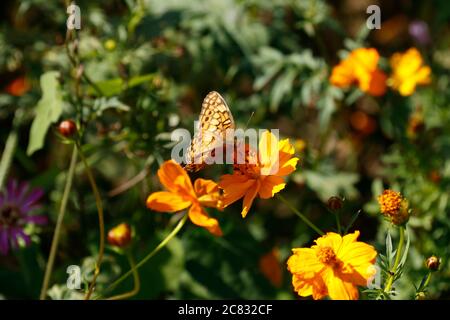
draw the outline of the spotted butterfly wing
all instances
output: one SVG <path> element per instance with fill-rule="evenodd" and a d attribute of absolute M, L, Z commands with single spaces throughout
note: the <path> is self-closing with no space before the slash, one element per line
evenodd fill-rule
<path fill-rule="evenodd" d="M 207 159 L 212 156 L 212 152 L 218 147 L 222 147 L 226 139 L 226 133 L 228 129 L 234 130 L 235 126 L 233 117 L 229 108 L 222 96 L 218 92 L 212 91 L 207 95 L 203 101 L 198 124 L 197 132 L 187 152 L 185 160 L 185 170 L 193 172 L 199 171 L 207 165 Z"/>

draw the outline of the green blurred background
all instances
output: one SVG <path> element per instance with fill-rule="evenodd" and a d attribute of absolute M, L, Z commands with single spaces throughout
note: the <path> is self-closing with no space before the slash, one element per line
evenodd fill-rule
<path fill-rule="evenodd" d="M 341 219 L 345 225 L 359 209 L 361 214 L 351 230 L 361 230 L 361 240 L 372 244 L 382 253 L 387 230 L 396 233 L 379 214 L 376 198 L 387 187 L 401 191 L 409 201 L 414 213 L 409 224 L 411 247 L 406 270 L 397 288 L 400 298 L 411 298 L 426 270 L 422 261 L 433 253 L 443 257 L 442 270 L 433 277 L 429 288 L 430 298 L 450 298 L 450 276 L 447 259 L 450 239 L 450 89 L 450 3 L 445 0 L 423 1 L 324 1 L 304 0 L 245 1 L 231 0 L 193 1 L 118 0 L 114 1 L 76 1 L 81 9 L 81 30 L 78 34 L 78 53 L 85 72 L 104 92 L 101 98 L 90 86 L 84 86 L 85 97 L 82 113 L 87 125 L 84 135 L 85 150 L 103 198 L 107 229 L 125 221 L 134 227 L 134 250 L 137 260 L 155 247 L 173 226 L 173 215 L 152 212 L 145 208 L 145 200 L 149 193 L 161 189 L 155 172 L 162 162 L 170 158 L 170 133 L 179 126 L 192 131 L 204 96 L 211 90 L 219 91 L 228 103 L 238 127 L 279 128 L 281 136 L 290 138 L 301 161 L 295 174 L 291 175 L 283 195 L 325 231 L 335 230 L 335 219 L 325 205 L 330 196 L 340 196 L 346 199 Z M 41 93 L 39 78 L 46 71 L 59 70 L 63 105 L 62 119 L 75 117 L 73 71 L 64 47 L 67 14 L 65 1 L 6 1 L 0 3 L 0 151 L 4 147 L 15 117 L 20 116 L 18 143 L 8 177 L 30 182 L 46 189 L 40 212 L 50 217 L 50 225 L 28 232 L 33 235 L 33 245 L 0 257 L 0 294 L 3 298 L 38 299 L 72 147 L 62 143 L 54 123 L 47 134 L 44 147 L 31 155 L 27 154 L 30 127 Z M 192 298 L 295 299 L 285 262 L 292 248 L 311 244 L 316 235 L 277 199 L 257 200 L 245 221 L 240 216 L 240 202 L 222 212 L 209 212 L 220 221 L 225 236 L 217 238 L 190 223 L 168 247 L 141 268 L 142 288 L 136 299 Z M 370 97 L 355 89 L 345 92 L 329 84 L 328 77 L 344 52 L 361 46 L 376 47 L 383 58 L 416 46 L 432 70 L 433 82 L 406 99 L 391 91 L 381 98 Z M 80 162 L 74 181 L 49 294 L 53 299 L 78 298 L 80 293 L 66 289 L 67 265 L 91 266 L 98 249 L 98 224 L 94 198 Z M 99 283 L 99 290 L 129 268 L 123 256 L 109 248 Z M 366 7 L 376 3 L 381 9 L 382 29 L 371 31 L 366 28 Z M 410 25 L 418 21 L 428 28 L 429 40 L 423 41 L 410 32 Z M 201 176 L 215 179 L 228 170 L 217 165 L 202 171 Z M 270 269 L 277 275 L 272 281 L 262 269 L 262 257 L 272 252 Z M 11 85 L 16 79 L 25 79 L 25 85 L 15 90 Z M 131 276 L 116 292 L 132 288 Z M 129 188 L 122 187 L 137 175 L 136 183 Z M 388 65 L 388 59 L 382 58 L 381 65 Z"/>

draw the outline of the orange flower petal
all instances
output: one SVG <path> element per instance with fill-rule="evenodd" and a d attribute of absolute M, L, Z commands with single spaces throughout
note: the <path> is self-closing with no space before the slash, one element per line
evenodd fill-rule
<path fill-rule="evenodd" d="M 219 188 L 218 184 L 213 181 L 199 178 L 195 181 L 194 186 L 195 191 L 199 201 L 203 206 L 212 207 L 218 207 L 220 200 Z"/>
<path fill-rule="evenodd" d="M 380 70 L 375 70 L 371 75 L 368 89 L 367 90 L 368 93 L 374 96 L 380 96 L 384 95 L 387 89 L 386 80 L 387 82 L 387 77 L 385 73 Z"/>
<path fill-rule="evenodd" d="M 223 207 L 225 207 L 244 197 L 248 189 L 252 187 L 255 182 L 255 180 L 242 175 L 235 174 L 233 175 L 223 175 L 220 180 L 219 185 L 224 191 L 223 198 L 222 196 Z"/>
<path fill-rule="evenodd" d="M 259 268 L 262 274 L 276 287 L 281 287 L 283 278 L 283 272 L 279 260 L 279 250 L 275 248 L 273 250 L 266 254 L 261 257 L 259 261 Z"/>
<path fill-rule="evenodd" d="M 341 63 L 334 67 L 331 74 L 330 79 L 331 84 L 335 86 L 340 88 L 344 88 L 348 87 L 354 83 L 355 79 L 355 78 L 352 65 L 350 60 L 346 58 L 346 60 L 341 61 Z"/>
<path fill-rule="evenodd" d="M 260 198 L 265 199 L 271 198 L 277 193 L 283 189 L 284 189 L 285 185 L 286 185 L 283 178 L 276 176 L 267 176 L 266 178 L 261 181 L 261 185 L 259 189 L 259 194 Z"/>
<path fill-rule="evenodd" d="M 281 163 L 281 168 L 278 170 L 277 175 L 280 176 L 285 176 L 290 174 L 296 170 L 296 166 L 298 161 L 299 161 L 299 158 L 295 157 L 296 158 L 292 158 L 287 161 L 283 162 L 279 162 Z M 280 158 L 282 157 L 282 153 L 280 153 Z"/>
<path fill-rule="evenodd" d="M 249 188 L 248 188 L 243 201 L 243 208 L 241 212 L 242 217 L 245 218 L 247 214 L 250 209 L 253 202 L 260 188 L 260 181 L 256 179 L 256 183 L 255 183 Z"/>
<path fill-rule="evenodd" d="M 217 219 L 212 218 L 208 216 L 208 215 L 204 210 L 199 204 L 194 203 L 189 211 L 189 217 L 192 222 L 193 223 L 208 230 L 210 233 L 216 236 L 222 236 L 223 234 Z"/>
<path fill-rule="evenodd" d="M 186 172 L 179 164 L 172 160 L 170 160 L 163 163 L 158 171 L 158 176 L 162 185 L 169 191 L 176 193 L 181 193 L 196 198 L 195 193 L 190 178 Z"/>
<path fill-rule="evenodd" d="M 216 183 L 212 180 L 209 180 L 200 178 L 196 180 L 194 184 L 194 189 L 196 193 L 197 196 L 200 196 L 211 193 L 219 191 L 218 184 Z"/>
<path fill-rule="evenodd" d="M 321 277 L 317 277 L 312 279 L 305 279 L 302 277 L 294 274 L 292 278 L 292 283 L 296 292 L 301 296 L 306 297 L 312 295 L 314 300 L 320 300 L 328 294 L 327 289 Z"/>
<path fill-rule="evenodd" d="M 280 158 L 280 162 L 284 163 L 283 162 L 288 159 L 294 154 L 295 150 L 293 146 L 289 143 L 289 139 L 283 139 L 278 142 L 278 151 L 279 149 L 280 153 L 284 153 L 286 155 L 287 159 Z"/>
<path fill-rule="evenodd" d="M 156 192 L 151 194 L 147 199 L 146 204 L 148 208 L 156 211 L 163 212 L 175 212 L 180 211 L 189 207 L 192 203 L 191 201 L 177 194 L 170 192 L 162 191 L 160 192 Z"/>

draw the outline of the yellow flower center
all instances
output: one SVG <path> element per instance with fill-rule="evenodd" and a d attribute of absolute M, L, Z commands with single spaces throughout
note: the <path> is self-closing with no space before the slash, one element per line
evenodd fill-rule
<path fill-rule="evenodd" d="M 334 267 L 338 265 L 339 263 L 335 253 L 332 248 L 328 247 L 320 247 L 316 254 L 320 262 L 328 266 Z"/>
<path fill-rule="evenodd" d="M 238 159 L 237 154 L 237 150 L 235 150 L 235 157 L 234 162 L 235 160 L 234 169 L 239 174 L 245 175 L 252 179 L 257 179 L 260 175 L 260 164 L 256 152 L 253 150 L 251 150 L 249 145 L 245 145 L 244 158 L 245 163 L 239 164 L 237 162 Z"/>

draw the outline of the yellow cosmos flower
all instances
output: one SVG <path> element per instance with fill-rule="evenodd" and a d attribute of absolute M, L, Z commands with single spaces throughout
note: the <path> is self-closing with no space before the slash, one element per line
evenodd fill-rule
<path fill-rule="evenodd" d="M 374 96 L 382 96 L 386 91 L 386 82 L 387 76 L 377 67 L 379 59 L 379 55 L 376 49 L 372 48 L 359 48 L 351 52 L 348 57 L 333 68 L 330 78 L 330 82 L 335 86 L 342 88 L 346 88 L 356 83 L 361 90 Z"/>
<path fill-rule="evenodd" d="M 314 241 L 317 243 L 310 248 L 297 248 L 292 250 L 293 254 L 287 261 L 288 270 L 293 274 L 292 281 L 294 289 L 299 295 L 304 297 L 312 295 L 314 299 L 321 299 L 326 296 L 338 300 L 353 300 L 358 299 L 359 295 L 357 286 L 366 286 L 369 279 L 375 275 L 376 271 L 374 264 L 377 254 L 376 250 L 371 246 L 363 242 L 356 241 L 359 236 L 359 230 L 344 236 L 330 232 Z"/>
<path fill-rule="evenodd" d="M 396 53 L 391 57 L 390 62 L 393 72 L 389 81 L 391 85 L 394 89 L 398 90 L 401 95 L 408 96 L 412 94 L 415 90 L 417 85 L 423 85 L 431 83 L 431 67 L 425 66 L 420 52 L 416 48 L 412 48 L 403 53 Z"/>
<path fill-rule="evenodd" d="M 147 199 L 146 203 L 148 208 L 160 212 L 175 212 L 190 208 L 188 214 L 191 221 L 197 225 L 205 228 L 214 235 L 221 236 L 222 232 L 217 220 L 208 216 L 203 206 L 221 209 L 221 204 L 218 185 L 211 180 L 197 179 L 193 186 L 189 177 L 185 170 L 177 163 L 173 159 L 163 163 L 158 171 L 158 176 L 161 183 L 168 191 L 163 191 L 152 193 Z"/>
<path fill-rule="evenodd" d="M 245 218 L 256 196 L 265 199 L 271 198 L 286 186 L 283 177 L 295 171 L 297 163 L 299 159 L 291 156 L 294 154 L 294 149 L 287 139 L 279 141 L 271 132 L 265 131 L 261 136 L 259 147 L 258 154 L 251 150 L 247 150 L 246 158 L 253 159 L 249 163 L 236 165 L 233 174 L 222 175 L 218 185 L 224 190 L 223 199 L 223 205 L 226 206 L 244 197 L 241 215 Z"/>

